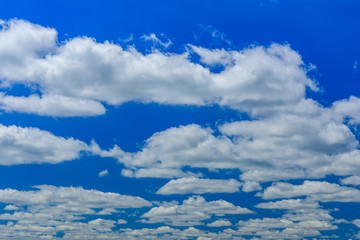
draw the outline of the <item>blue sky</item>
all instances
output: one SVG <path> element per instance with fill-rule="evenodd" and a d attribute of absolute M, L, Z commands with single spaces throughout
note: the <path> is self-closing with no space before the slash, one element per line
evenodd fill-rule
<path fill-rule="evenodd" d="M 151 239 L 360 239 L 360 156 L 359 143 L 360 105 L 360 17 L 360 1 L 340 1 L 274 0 L 176 1 L 42 1 L 4 1 L 0 11 L 0 239 Z"/>

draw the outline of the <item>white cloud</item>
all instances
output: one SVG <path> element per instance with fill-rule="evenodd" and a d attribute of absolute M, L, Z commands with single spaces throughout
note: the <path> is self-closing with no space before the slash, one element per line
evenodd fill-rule
<path fill-rule="evenodd" d="M 230 214 L 249 214 L 253 213 L 251 210 L 234 205 L 226 201 L 222 200 L 207 202 L 203 197 L 199 196 L 195 196 L 184 200 L 182 205 L 178 205 L 177 203 L 168 203 L 161 205 L 157 207 L 153 207 L 150 211 L 140 216 L 145 219 L 141 222 L 148 223 L 163 223 L 174 226 L 184 226 L 203 225 L 202 221 L 209 219 L 214 215 L 217 216 L 222 216 Z"/>
<path fill-rule="evenodd" d="M 250 219 L 246 221 L 239 221 L 239 226 L 238 230 L 226 230 L 226 232 L 236 235 L 240 235 L 261 236 L 261 239 L 303 239 L 306 237 L 313 237 L 322 235 L 319 231 L 332 230 L 337 229 L 337 226 L 333 224 L 333 218 L 329 215 L 327 211 L 320 209 L 311 208 L 304 210 L 297 210 L 293 212 L 285 214 L 282 217 L 276 218 Z"/>
<path fill-rule="evenodd" d="M 52 51 L 56 47 L 57 33 L 55 29 L 47 28 L 21 20 L 14 19 L 6 22 L 2 20 L 0 31 L 0 59 L 1 63 L 0 70 L 0 78 L 8 77 L 15 80 L 19 80 L 25 78 L 24 73 L 20 68 L 28 68 L 32 61 L 39 58 Z M 4 78 L 2 82 L 4 85 Z"/>
<path fill-rule="evenodd" d="M 56 45 L 56 30 L 19 20 L 10 20 L 0 32 L 0 57 L 3 61 L 0 70 L 0 78 L 7 84 L 20 83 L 33 86 L 48 96 L 53 95 L 69 98 L 77 98 L 81 101 L 99 101 L 114 105 L 118 105 L 128 101 L 153 102 L 164 104 L 207 105 L 218 104 L 244 111 L 252 112 L 259 108 L 267 106 L 290 106 L 301 100 L 305 95 L 306 86 L 316 90 L 313 81 L 308 78 L 300 56 L 287 45 L 272 44 L 269 48 L 259 47 L 248 48 L 241 51 L 231 51 L 227 53 L 193 47 L 202 59 L 219 59 L 219 55 L 227 55 L 232 64 L 226 66 L 225 70 L 219 73 L 211 73 L 208 68 L 192 62 L 188 59 L 189 51 L 182 54 L 164 53 L 157 51 L 145 55 L 132 48 L 125 50 L 118 45 L 109 42 L 98 43 L 93 39 L 85 37 L 78 37 Z M 65 109 L 72 107 L 64 107 L 52 115 L 66 116 Z M 11 105 L 15 101 L 9 101 L 7 108 L 17 111 L 16 107 Z M 99 102 L 97 115 L 102 112 Z M 156 36 L 151 35 L 147 37 L 154 40 Z M 94 105 L 94 102 L 86 102 Z"/>
<path fill-rule="evenodd" d="M 301 196 L 309 196 L 313 199 L 318 201 L 327 202 L 360 202 L 360 191 L 354 188 L 347 187 L 341 186 L 337 184 L 325 182 L 311 181 L 306 180 L 302 185 L 293 185 L 289 183 L 280 182 L 276 183 L 269 187 L 265 189 L 263 194 L 257 194 L 265 199 L 290 198 Z"/>
<path fill-rule="evenodd" d="M 343 118 L 345 117 L 349 118 L 349 123 L 352 124 L 359 124 L 360 122 L 360 100 L 359 98 L 354 96 L 350 96 L 349 99 L 340 100 L 333 103 L 333 104 L 332 108 L 336 115 Z"/>
<path fill-rule="evenodd" d="M 351 222 L 359 228 L 360 228 L 360 219 L 356 219 Z"/>
<path fill-rule="evenodd" d="M 256 182 L 246 181 L 243 186 L 242 189 L 242 191 L 247 192 L 258 191 L 262 189 L 261 185 L 260 184 Z"/>
<path fill-rule="evenodd" d="M 138 239 L 142 239 L 145 237 L 152 239 L 166 240 L 175 239 L 186 239 L 209 240 L 219 239 L 226 240 L 244 240 L 244 238 L 232 235 L 227 233 L 221 232 L 217 233 L 204 231 L 192 227 L 182 230 L 173 228 L 166 226 L 155 228 L 129 229 L 120 229 L 120 231 L 124 233 L 121 235 L 121 239 L 126 239 L 124 240 L 131 239 L 131 240 Z"/>
<path fill-rule="evenodd" d="M 170 39 L 167 39 L 167 42 L 164 42 L 159 39 L 156 35 L 157 34 L 152 33 L 148 35 L 143 35 L 142 38 L 146 41 L 152 41 L 154 44 L 154 48 L 157 45 L 159 45 L 165 48 L 168 48 L 172 43 Z"/>
<path fill-rule="evenodd" d="M 289 209 L 287 210 L 296 209 L 317 208 L 319 208 L 320 207 L 318 203 L 312 200 L 306 199 L 285 199 L 287 200 L 283 200 L 274 202 L 267 202 L 258 204 L 254 207 L 266 209 Z"/>
<path fill-rule="evenodd" d="M 104 170 L 98 173 L 98 177 L 101 177 L 99 178 L 109 175 L 109 173 L 107 169 Z"/>
<path fill-rule="evenodd" d="M 37 128 L 25 128 L 14 126 L 5 126 L 0 124 L 0 165 L 13 165 L 18 164 L 41 163 L 57 163 L 69 160 L 73 160 L 79 158 L 82 151 L 88 151 L 90 150 L 87 144 L 81 141 L 70 138 L 57 137 L 49 132 L 41 130 Z"/>
<path fill-rule="evenodd" d="M 127 221 L 123 219 L 119 219 L 118 221 L 117 219 L 117 224 L 127 224 Z"/>
<path fill-rule="evenodd" d="M 340 180 L 342 184 L 347 185 L 360 185 L 360 177 L 358 176 L 351 176 Z"/>
<path fill-rule="evenodd" d="M 34 186 L 39 190 L 29 191 L 20 191 L 13 189 L 6 189 L 0 190 L 0 202 L 18 206 L 37 205 L 64 205 L 68 207 L 105 208 L 135 208 L 147 206 L 152 206 L 149 202 L 141 198 L 118 194 L 116 193 L 106 193 L 95 190 L 87 190 L 80 187 L 58 187 L 47 185 L 42 185 L 40 186 Z"/>
<path fill-rule="evenodd" d="M 9 211 L 15 210 L 18 210 L 19 208 L 17 206 L 13 205 L 8 205 L 3 209 Z"/>
<path fill-rule="evenodd" d="M 51 95 L 45 94 L 40 97 L 37 95 L 31 95 L 28 97 L 22 97 L 6 96 L 2 93 L 0 96 L 0 109 L 1 109 L 7 112 L 17 112 L 22 113 L 35 114 L 43 116 L 65 117 L 82 116 L 94 116 L 101 115 L 105 114 L 106 110 L 104 106 L 100 103 L 96 101 L 62 96 L 60 95 Z"/>
<path fill-rule="evenodd" d="M 42 235 L 50 238 L 60 232 L 64 233 L 64 239 L 121 239 L 121 233 L 112 230 L 118 224 L 125 224 L 126 222 L 119 217 L 120 212 L 115 209 L 121 208 L 139 208 L 152 206 L 151 203 L 139 197 L 117 194 L 119 193 L 103 192 L 96 190 L 87 190 L 80 187 L 59 187 L 43 185 L 34 187 L 38 190 L 25 191 L 21 191 L 13 189 L 6 189 L 0 190 L 0 202 L 9 204 L 5 210 L 13 212 L 0 214 L 1 223 L 0 226 L 0 238 L 5 239 L 11 237 L 15 239 L 40 239 Z M 111 215 L 114 219 L 118 218 L 118 221 L 99 218 L 90 221 L 85 217 L 90 215 Z"/>
<path fill-rule="evenodd" d="M 202 179 L 194 177 L 188 177 L 184 178 L 176 179 L 171 180 L 157 191 L 157 194 L 165 195 L 176 194 L 194 194 L 215 193 L 231 193 L 238 192 L 241 184 L 237 181 L 233 179 L 228 180 L 212 179 Z"/>
<path fill-rule="evenodd" d="M 99 43 L 93 39 L 85 37 L 79 37 L 57 44 L 55 30 L 20 20 L 12 20 L 8 22 L 2 22 L 3 27 L 0 31 L 0 56 L 3 63 L 0 67 L 0 75 L 3 85 L 18 83 L 39 90 L 42 96 L 32 95 L 28 97 L 1 95 L 2 107 L 5 111 L 15 111 L 54 116 L 94 116 L 106 112 L 102 102 L 113 105 L 118 105 L 128 101 L 153 102 L 163 104 L 208 105 L 217 104 L 246 112 L 257 120 L 228 123 L 218 127 L 222 135 L 214 134 L 212 130 L 195 125 L 181 126 L 160 132 L 149 138 L 143 149 L 136 153 L 124 153 L 117 146 L 112 152 L 98 151 L 100 155 L 116 156 L 127 168 L 123 170 L 122 175 L 130 177 L 161 177 L 166 178 L 191 176 L 193 173 L 181 171 L 183 167 L 217 169 L 236 168 L 242 171 L 241 179 L 247 182 L 263 182 L 277 180 L 301 178 L 319 178 L 328 174 L 345 175 L 358 175 L 360 154 L 355 136 L 343 122 L 348 117 L 351 124 L 359 123 L 360 101 L 355 97 L 333 103 L 331 108 L 322 107 L 317 102 L 305 98 L 306 88 L 317 89 L 314 82 L 306 76 L 307 71 L 299 54 L 286 45 L 273 44 L 267 48 L 259 46 L 237 51 L 204 48 L 193 46 L 182 54 L 164 53 L 157 51 L 144 55 L 133 48 L 124 49 L 120 46 L 109 42 Z M 218 73 L 212 73 L 208 68 L 189 60 L 188 54 L 199 54 L 201 63 L 210 65 L 215 64 L 224 64 L 224 70 Z M 154 40 L 156 36 L 147 36 Z M 56 160 L 44 160 L 51 163 Z"/>
<path fill-rule="evenodd" d="M 219 227 L 232 226 L 232 223 L 230 221 L 226 220 L 217 220 L 213 222 L 212 222 L 206 225 L 209 227 Z"/>
<path fill-rule="evenodd" d="M 342 175 L 360 174 L 358 142 L 349 127 L 343 123 L 344 119 L 355 114 L 355 109 L 341 114 L 336 107 L 324 108 L 313 100 L 305 99 L 291 109 L 276 109 L 272 112 L 268 112 L 257 120 L 245 120 L 237 122 L 226 123 L 217 127 L 220 132 L 194 124 L 170 128 L 155 134 L 146 140 L 145 144 L 140 151 L 133 153 L 126 153 L 117 147 L 110 151 L 104 151 L 99 155 L 115 157 L 128 168 L 123 171 L 124 176 L 139 177 L 184 177 L 189 174 L 182 171 L 183 167 L 215 169 L 238 169 L 242 171 L 241 179 L 247 182 L 263 182 L 307 178 L 320 178 L 329 174 Z M 344 102 L 343 104 L 351 104 L 355 102 Z"/>

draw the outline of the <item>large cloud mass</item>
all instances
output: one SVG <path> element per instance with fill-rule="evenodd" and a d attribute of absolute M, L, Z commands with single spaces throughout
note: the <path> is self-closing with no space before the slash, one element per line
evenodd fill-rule
<path fill-rule="evenodd" d="M 56 116 L 74 116 L 71 107 L 57 107 L 56 112 L 46 112 L 47 107 L 54 95 L 61 100 L 61 105 L 70 104 L 77 101 L 82 103 L 78 115 L 82 116 L 104 114 L 99 102 L 115 105 L 130 101 L 153 102 L 164 104 L 199 105 L 219 104 L 255 114 L 261 112 L 263 108 L 294 104 L 304 97 L 306 87 L 316 89 L 313 81 L 308 78 L 301 57 L 287 45 L 274 44 L 267 48 L 261 47 L 254 47 L 239 51 L 211 50 L 193 46 L 182 54 L 164 53 L 157 51 L 144 55 L 134 48 L 124 49 L 120 46 L 109 42 L 97 43 L 93 38 L 79 37 L 57 44 L 57 32 L 53 29 L 40 26 L 21 20 L 11 20 L 3 23 L 0 32 L 0 75 L 3 85 L 19 83 L 36 87 L 47 97 L 32 96 L 28 98 L 1 97 L 5 110 Z M 226 68 L 219 73 L 214 73 L 202 65 L 222 64 Z M 38 110 L 24 110 L 21 106 L 27 102 L 41 106 Z M 190 53 L 196 53 L 202 58 L 200 63 L 192 63 L 188 57 Z M 92 111 L 90 106 L 96 106 L 97 111 Z"/>

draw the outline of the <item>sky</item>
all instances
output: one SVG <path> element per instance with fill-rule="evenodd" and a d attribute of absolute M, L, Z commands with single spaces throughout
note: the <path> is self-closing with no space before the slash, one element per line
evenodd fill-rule
<path fill-rule="evenodd" d="M 0 14 L 0 239 L 175 239 L 214 240 L 277 239 L 360 239 L 360 44 L 360 2 L 355 0 L 291 0 L 215 0 L 149 1 L 80 0 L 76 1 L 13 0 L 1 2 Z"/>

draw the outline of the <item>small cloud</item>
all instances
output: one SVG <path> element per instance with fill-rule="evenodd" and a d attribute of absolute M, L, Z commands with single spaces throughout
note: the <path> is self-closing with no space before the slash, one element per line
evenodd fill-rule
<path fill-rule="evenodd" d="M 3 209 L 6 210 L 10 211 L 14 210 L 18 210 L 19 208 L 17 206 L 13 205 L 8 205 Z"/>
<path fill-rule="evenodd" d="M 221 227 L 232 226 L 232 223 L 230 221 L 226 220 L 219 220 L 215 221 L 206 225 L 209 227 Z"/>
<path fill-rule="evenodd" d="M 117 40 L 119 40 L 121 44 L 127 45 L 135 40 L 134 39 L 133 34 L 132 33 L 128 38 L 123 38 L 125 39 L 121 38 Z"/>
<path fill-rule="evenodd" d="M 359 63 L 356 59 L 354 62 L 353 69 L 355 71 L 357 71 L 359 67 Z"/>
<path fill-rule="evenodd" d="M 157 34 L 152 33 L 148 35 L 142 35 L 144 36 L 140 37 L 146 41 L 152 41 L 154 45 L 154 47 L 156 46 L 160 46 L 165 48 L 165 49 L 169 47 L 172 43 L 173 42 L 164 35 L 165 34 L 161 34 L 159 35 L 163 38 L 166 38 L 166 42 L 159 39 L 156 35 Z"/>
<path fill-rule="evenodd" d="M 226 34 L 220 31 L 215 27 L 211 25 L 207 25 L 199 24 L 198 27 L 199 30 L 194 33 L 194 39 L 197 41 L 206 41 L 210 43 L 211 47 L 217 47 L 222 46 L 225 44 L 231 47 L 233 46 L 232 42 L 227 38 Z"/>
<path fill-rule="evenodd" d="M 117 222 L 117 224 L 127 224 L 127 221 L 122 219 L 119 219 Z"/>
<path fill-rule="evenodd" d="M 109 173 L 107 169 L 105 170 L 104 170 L 98 173 L 98 176 L 99 178 L 109 175 Z"/>

